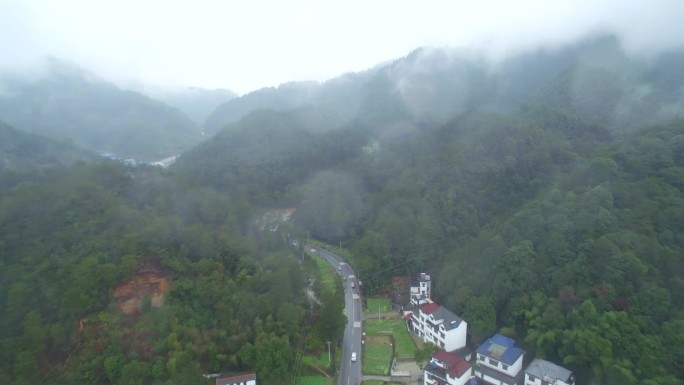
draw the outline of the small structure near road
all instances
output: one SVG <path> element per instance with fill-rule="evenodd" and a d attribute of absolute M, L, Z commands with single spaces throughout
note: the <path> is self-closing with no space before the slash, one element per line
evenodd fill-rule
<path fill-rule="evenodd" d="M 431 276 L 425 273 L 420 273 L 418 277 L 411 282 L 410 291 L 410 301 L 412 305 L 417 306 L 425 304 L 430 300 L 431 296 Z"/>
<path fill-rule="evenodd" d="M 227 374 L 218 376 L 215 381 L 215 385 L 256 385 L 256 376 L 255 372 L 242 372 L 244 373 Z"/>
<path fill-rule="evenodd" d="M 530 364 L 525 371 L 525 384 L 529 384 L 540 385 L 544 384 L 565 385 L 575 385 L 575 376 L 571 371 L 552 362 L 537 358 L 535 358 Z"/>

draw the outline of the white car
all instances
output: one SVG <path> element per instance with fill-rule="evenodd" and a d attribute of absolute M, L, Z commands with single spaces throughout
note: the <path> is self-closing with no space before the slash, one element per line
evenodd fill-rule
<path fill-rule="evenodd" d="M 356 362 L 357 358 L 356 352 L 352 352 L 351 355 L 351 362 Z"/>

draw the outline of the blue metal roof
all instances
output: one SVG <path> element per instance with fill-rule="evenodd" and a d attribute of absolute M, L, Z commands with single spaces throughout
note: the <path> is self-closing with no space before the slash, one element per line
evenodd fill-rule
<path fill-rule="evenodd" d="M 521 349 L 516 347 L 511 347 L 507 349 L 506 350 L 501 357 L 500 361 L 509 365 L 513 365 L 524 353 L 524 350 Z"/>
<path fill-rule="evenodd" d="M 512 339 L 499 334 L 495 334 L 478 347 L 477 353 L 494 359 L 502 362 L 506 364 L 511 365 L 517 361 L 524 353 L 524 350 L 514 346 L 516 342 Z"/>

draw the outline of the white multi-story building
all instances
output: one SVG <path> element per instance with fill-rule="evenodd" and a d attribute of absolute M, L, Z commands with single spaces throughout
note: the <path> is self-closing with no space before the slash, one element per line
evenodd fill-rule
<path fill-rule="evenodd" d="M 535 358 L 525 370 L 525 385 L 575 385 L 575 376 L 571 371 L 556 364 L 542 359 Z"/>
<path fill-rule="evenodd" d="M 463 358 L 455 354 L 440 350 L 433 355 L 431 360 L 424 369 L 423 385 L 465 385 L 471 375 L 471 364 Z"/>
<path fill-rule="evenodd" d="M 477 350 L 477 357 L 475 369 L 475 375 L 487 383 L 495 385 L 523 385 L 523 374 L 522 367 L 524 352 L 525 351 L 515 346 L 515 341 L 512 339 L 499 334 L 495 334 L 483 343 Z"/>
<path fill-rule="evenodd" d="M 430 300 L 431 296 L 431 276 L 425 273 L 421 273 L 415 280 L 411 282 L 410 291 L 410 300 L 412 305 L 421 305 L 426 303 Z"/>
<path fill-rule="evenodd" d="M 447 309 L 431 301 L 418 307 L 406 316 L 409 329 L 426 342 L 431 343 L 444 350 L 450 352 L 464 348 L 466 344 L 467 324 L 464 320 Z"/>

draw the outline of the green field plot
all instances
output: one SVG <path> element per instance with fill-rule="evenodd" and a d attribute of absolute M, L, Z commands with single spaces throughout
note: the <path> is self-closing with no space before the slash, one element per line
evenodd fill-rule
<path fill-rule="evenodd" d="M 296 385 L 333 385 L 333 377 L 315 376 L 300 376 L 296 382 Z"/>
<path fill-rule="evenodd" d="M 413 357 L 415 352 L 416 347 L 407 330 L 405 320 L 402 318 L 395 318 L 397 319 L 376 320 L 374 319 L 366 320 L 364 324 L 364 331 L 368 337 L 369 336 L 387 334 L 392 334 L 395 341 L 395 354 L 399 357 Z"/>
<path fill-rule="evenodd" d="M 324 352 L 319 355 L 315 356 L 316 355 L 304 355 L 301 362 L 305 365 L 313 366 L 318 368 L 322 370 L 326 370 L 329 366 L 329 357 L 327 352 Z"/>
<path fill-rule="evenodd" d="M 363 364 L 362 373 L 368 375 L 388 375 L 392 357 L 392 346 L 389 337 L 381 336 L 366 336 L 363 354 Z"/>
<path fill-rule="evenodd" d="M 391 311 L 391 307 L 390 300 L 386 299 L 372 298 L 367 298 L 367 307 L 366 312 L 370 314 L 377 313 L 378 311 L 381 313 L 386 313 Z"/>

